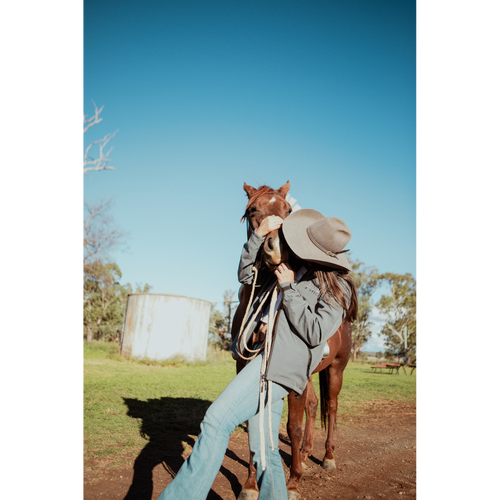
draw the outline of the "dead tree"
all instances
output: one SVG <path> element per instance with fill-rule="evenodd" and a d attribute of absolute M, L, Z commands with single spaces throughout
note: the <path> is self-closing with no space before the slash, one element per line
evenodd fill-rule
<path fill-rule="evenodd" d="M 118 130 L 111 134 L 107 134 L 104 138 L 94 141 L 87 146 L 84 153 L 83 170 L 84 174 L 90 176 L 89 171 L 114 170 L 115 168 L 109 165 L 110 160 L 109 155 L 113 148 L 112 146 L 105 153 L 105 148 L 109 142 L 115 135 L 118 131 Z M 90 128 L 102 121 L 102 117 L 99 116 L 105 106 L 98 108 L 94 102 L 92 101 L 94 105 L 94 115 L 92 116 L 84 115 L 83 123 L 84 127 L 83 132 L 87 132 Z M 91 156 L 91 150 L 95 150 L 97 146 L 100 156 L 96 157 Z"/>

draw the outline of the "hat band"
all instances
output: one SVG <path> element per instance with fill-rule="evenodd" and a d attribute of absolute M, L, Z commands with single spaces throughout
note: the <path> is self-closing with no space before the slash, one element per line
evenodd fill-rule
<path fill-rule="evenodd" d="M 319 249 L 328 256 L 334 258 L 338 259 L 338 255 L 349 251 L 349 249 L 342 250 L 337 252 L 332 252 L 326 249 L 316 240 L 312 234 L 310 226 L 306 228 L 306 230 L 307 234 L 312 243 Z"/>

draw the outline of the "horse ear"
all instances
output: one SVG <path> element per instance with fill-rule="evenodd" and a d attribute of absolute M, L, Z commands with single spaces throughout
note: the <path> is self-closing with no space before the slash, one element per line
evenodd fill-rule
<path fill-rule="evenodd" d="M 290 188 L 290 184 L 288 180 L 287 183 L 280 187 L 277 191 L 279 193 L 285 198 Z"/>
<path fill-rule="evenodd" d="M 248 198 L 250 199 L 251 196 L 257 191 L 254 187 L 250 186 L 245 183 L 244 184 L 243 188 L 247 194 Z"/>

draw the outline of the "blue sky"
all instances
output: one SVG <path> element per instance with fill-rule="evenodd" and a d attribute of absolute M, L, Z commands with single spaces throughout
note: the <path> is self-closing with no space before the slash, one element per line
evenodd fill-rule
<path fill-rule="evenodd" d="M 247 201 L 242 184 L 280 186 L 290 179 L 290 193 L 301 205 L 345 220 L 353 233 L 350 256 L 382 271 L 416 274 L 416 25 L 414 1 L 296 2 L 92 1 L 84 1 L 84 108 L 87 115 L 93 112 L 92 100 L 103 108 L 103 121 L 85 134 L 85 144 L 118 129 L 110 156 L 116 171 L 94 172 L 83 181 L 86 201 L 114 198 L 113 215 L 117 225 L 127 232 L 127 251 L 113 254 L 123 273 L 123 282 L 150 284 L 153 292 L 184 295 L 213 301 L 222 301 L 224 289 L 238 290 L 236 270 L 246 228 L 239 221 Z"/>

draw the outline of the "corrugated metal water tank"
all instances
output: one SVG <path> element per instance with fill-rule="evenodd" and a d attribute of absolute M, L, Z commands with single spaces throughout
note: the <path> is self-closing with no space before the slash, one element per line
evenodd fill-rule
<path fill-rule="evenodd" d="M 122 354 L 128 356 L 158 360 L 163 360 L 177 356 L 182 356 L 188 361 L 205 361 L 207 346 L 211 303 L 207 301 L 175 295 L 147 293 L 148 294 L 129 294 L 127 303 L 122 348 Z"/>

